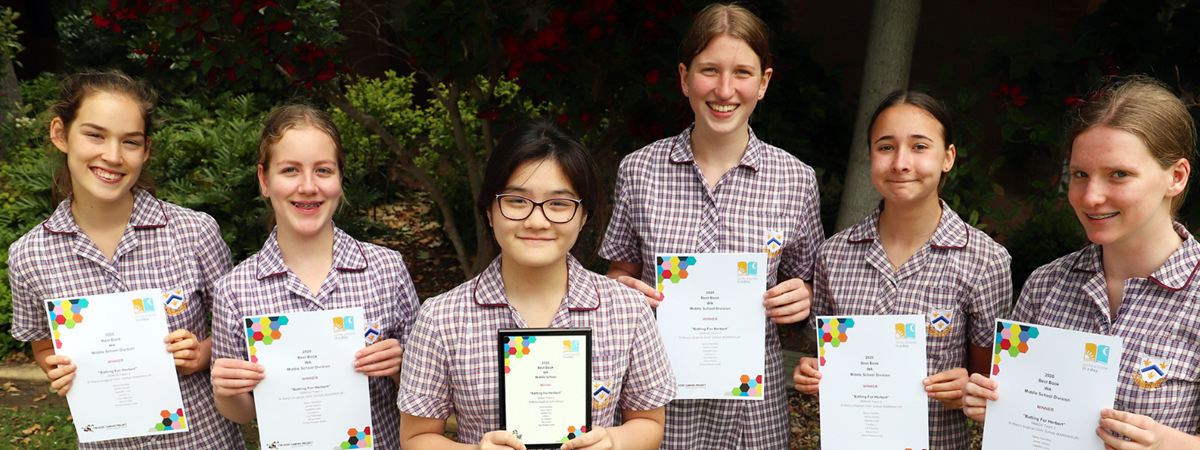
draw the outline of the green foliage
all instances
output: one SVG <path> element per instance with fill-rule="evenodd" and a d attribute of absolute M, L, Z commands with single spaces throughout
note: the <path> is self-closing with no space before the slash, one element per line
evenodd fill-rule
<path fill-rule="evenodd" d="M 72 415 L 66 406 L 57 405 L 49 406 L 44 404 L 40 407 L 35 404 L 31 406 L 26 406 L 0 409 L 0 435 L 10 444 L 10 448 L 41 448 L 56 449 L 73 448 L 77 446 L 77 437 L 73 421 L 66 420 Z M 25 394 L 33 397 L 33 391 Z"/>
<path fill-rule="evenodd" d="M 18 38 L 23 32 L 16 27 L 15 20 L 20 17 L 20 14 L 13 11 L 11 7 L 7 7 L 3 10 L 0 10 L 0 63 L 4 63 L 13 58 L 25 48 L 18 42 Z M 19 62 L 13 62 L 19 66 Z"/>

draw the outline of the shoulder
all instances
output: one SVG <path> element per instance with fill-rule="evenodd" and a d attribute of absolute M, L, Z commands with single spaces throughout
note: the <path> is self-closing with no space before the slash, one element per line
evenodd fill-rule
<path fill-rule="evenodd" d="M 1040 267 L 1033 271 L 1027 280 L 1022 290 L 1024 298 L 1025 291 L 1030 291 L 1030 293 L 1045 292 L 1054 287 L 1070 272 L 1075 268 L 1080 259 L 1091 249 L 1092 244 L 1083 249 L 1058 258 L 1051 262 Z"/>
<path fill-rule="evenodd" d="M 164 213 L 167 217 L 169 226 L 177 230 L 187 233 L 196 233 L 202 235 L 220 235 L 220 229 L 218 224 L 212 216 L 206 213 L 194 210 L 165 201 L 161 200 L 156 200 L 161 204 Z"/>
<path fill-rule="evenodd" d="M 640 292 L 622 284 L 613 279 L 601 274 L 596 273 L 589 270 L 585 272 L 588 281 L 594 284 L 602 301 L 607 303 L 613 311 L 632 311 L 651 316 L 651 310 L 645 296 Z"/>
<path fill-rule="evenodd" d="M 231 294 L 234 291 L 257 286 L 260 282 L 258 275 L 258 268 L 261 257 L 261 251 L 253 254 L 238 264 L 229 272 L 219 278 L 215 284 L 216 288 L 219 293 Z"/>
<path fill-rule="evenodd" d="M 36 259 L 36 255 L 43 253 L 47 251 L 45 244 L 53 234 L 48 231 L 39 223 L 19 238 L 9 246 L 8 252 L 8 263 L 10 270 L 16 270 L 17 267 L 31 262 Z"/>
<path fill-rule="evenodd" d="M 786 172 L 790 172 L 799 173 L 815 181 L 815 171 L 812 167 L 801 161 L 794 155 L 782 149 L 764 142 L 762 144 L 762 152 L 763 160 L 779 170 Z"/>
<path fill-rule="evenodd" d="M 461 315 L 467 314 L 467 311 L 476 306 L 473 299 L 473 295 L 477 280 L 479 275 L 463 283 L 448 291 L 425 300 L 421 305 L 418 312 L 419 320 L 429 321 L 435 324 L 452 319 Z"/>
<path fill-rule="evenodd" d="M 655 166 L 663 163 L 669 160 L 671 150 L 681 136 L 677 135 L 660 139 L 633 152 L 627 155 L 622 159 L 619 170 L 623 174 L 640 171 L 649 171 Z"/>
<path fill-rule="evenodd" d="M 387 269 L 400 268 L 405 268 L 405 264 L 401 253 L 395 250 L 368 242 L 360 241 L 356 239 L 354 241 L 363 253 L 363 255 L 373 266 L 378 265 L 378 267 Z"/>
<path fill-rule="evenodd" d="M 1006 261 L 1011 261 L 1011 257 L 1005 247 L 997 242 L 989 235 L 986 232 L 964 223 L 968 235 L 969 245 L 973 251 L 980 254 L 986 258 L 996 259 L 998 258 Z"/>

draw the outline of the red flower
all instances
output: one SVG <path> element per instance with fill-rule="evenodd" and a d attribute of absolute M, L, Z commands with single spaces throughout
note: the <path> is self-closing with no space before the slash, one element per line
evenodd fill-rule
<path fill-rule="evenodd" d="M 660 73 L 657 69 L 653 69 L 646 74 L 646 81 L 651 84 L 655 84 L 659 81 Z"/>
<path fill-rule="evenodd" d="M 94 24 L 99 28 L 107 27 L 114 21 L 111 19 L 105 18 L 101 16 L 97 12 L 93 17 Z"/>
<path fill-rule="evenodd" d="M 1020 94 L 1020 86 L 1015 84 L 1010 87 L 1007 83 L 1000 83 L 1000 93 L 994 92 L 988 94 L 996 98 L 1002 98 L 1006 100 L 1000 105 L 1005 108 L 1010 100 L 1014 106 L 1024 106 L 1029 97 Z"/>
<path fill-rule="evenodd" d="M 523 68 L 523 61 L 515 61 L 508 71 L 507 77 L 511 80 L 514 80 L 518 78 L 522 72 Z"/>
<path fill-rule="evenodd" d="M 592 118 L 591 114 L 587 111 L 585 110 L 581 112 L 581 121 L 586 124 L 591 122 Z"/>
<path fill-rule="evenodd" d="M 499 119 L 499 114 L 498 110 L 492 109 L 490 110 L 482 111 L 476 114 L 476 117 L 482 119 L 491 121 L 495 121 Z"/>
<path fill-rule="evenodd" d="M 232 25 L 239 26 L 246 21 L 246 15 L 242 11 L 238 11 L 234 13 L 234 14 L 231 20 Z"/>
<path fill-rule="evenodd" d="M 317 81 L 323 82 L 327 81 L 331 79 L 335 76 L 335 71 L 330 69 L 323 69 L 325 70 L 318 71 L 315 77 Z"/>
<path fill-rule="evenodd" d="M 293 23 L 290 19 L 284 18 L 280 18 L 273 24 L 272 28 L 277 32 L 284 33 L 290 31 L 293 27 Z"/>
<path fill-rule="evenodd" d="M 1084 103 L 1083 99 L 1072 94 L 1064 99 L 1064 104 L 1073 107 L 1080 105 Z"/>
<path fill-rule="evenodd" d="M 236 74 L 233 68 L 226 68 L 224 72 L 225 76 L 232 81 L 236 81 L 237 79 Z"/>
<path fill-rule="evenodd" d="M 569 120 L 568 116 L 565 114 L 560 114 L 557 118 L 558 122 L 564 125 L 568 124 Z"/>

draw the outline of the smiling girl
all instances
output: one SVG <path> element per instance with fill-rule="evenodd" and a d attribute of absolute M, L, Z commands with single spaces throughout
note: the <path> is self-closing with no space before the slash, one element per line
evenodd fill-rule
<path fill-rule="evenodd" d="M 502 253 L 477 277 L 423 304 L 409 340 L 397 403 L 402 413 L 401 435 L 405 450 L 438 449 L 522 449 L 526 448 L 512 433 L 499 429 L 499 394 L 496 359 L 497 331 L 503 328 L 591 327 L 593 335 L 592 388 L 607 387 L 612 395 L 593 395 L 592 430 L 563 444 L 562 449 L 657 449 L 663 436 L 664 405 L 674 397 L 677 388 L 652 313 L 641 294 L 586 269 L 569 253 L 585 224 L 598 210 L 600 181 L 594 161 L 577 137 L 550 121 L 540 120 L 520 124 L 502 137 L 488 163 L 476 209 L 487 220 Z M 443 436 L 445 422 L 452 410 L 458 416 L 458 444 Z M 614 427 L 614 414 L 619 407 L 624 422 Z"/>
<path fill-rule="evenodd" d="M 399 449 L 399 417 L 394 402 L 403 342 L 418 306 L 416 293 L 400 253 L 354 239 L 333 224 L 333 215 L 344 200 L 342 186 L 346 158 L 336 127 L 327 113 L 305 105 L 287 105 L 274 110 L 266 119 L 260 140 L 258 178 L 262 195 L 268 199 L 277 225 L 260 251 L 246 259 L 218 282 L 214 306 L 212 383 L 219 412 L 231 420 L 244 424 L 257 416 L 251 391 L 270 373 L 261 365 L 248 362 L 244 317 L 356 307 L 364 307 L 364 328 L 377 332 L 354 357 L 355 370 L 369 376 L 374 449 Z"/>
<path fill-rule="evenodd" d="M 872 183 L 883 199 L 874 212 L 859 223 L 831 237 L 821 246 L 816 261 L 811 324 L 817 315 L 915 314 L 927 317 L 927 378 L 921 380 L 929 398 L 929 433 L 931 450 L 967 449 L 966 417 L 958 410 L 962 408 L 962 390 L 970 373 L 988 373 L 994 320 L 1007 311 L 1012 296 L 1010 257 L 1006 250 L 981 231 L 963 222 L 938 195 L 956 158 L 950 114 L 939 101 L 923 93 L 898 91 L 888 95 L 876 110 L 868 126 Z M 816 358 L 803 358 L 793 374 L 797 389 L 810 395 L 819 392 L 820 372 Z"/>
<path fill-rule="evenodd" d="M 625 157 L 619 168 L 614 211 L 599 254 L 612 262 L 607 275 L 643 293 L 650 304 L 656 307 L 661 297 L 654 287 L 654 257 L 659 253 L 765 252 L 768 256 L 767 290 L 759 301 L 768 309 L 763 320 L 766 352 L 763 401 L 713 400 L 677 400 L 668 405 L 663 449 L 730 448 L 775 449 L 788 447 L 789 429 L 783 374 L 783 359 L 776 324 L 797 322 L 808 316 L 809 298 L 813 257 L 824 236 L 819 215 L 819 198 L 814 170 L 786 152 L 760 141 L 749 128 L 749 117 L 766 92 L 772 73 L 766 25 L 743 7 L 713 3 L 697 14 L 681 48 L 680 88 L 695 115 L 695 123 L 679 135 L 656 142 Z"/>
<path fill-rule="evenodd" d="M 14 309 L 12 333 L 17 340 L 32 341 L 35 362 L 43 369 L 60 396 L 71 390 L 77 369 L 69 355 L 55 355 L 43 300 L 152 289 L 181 291 L 183 298 L 176 308 L 167 308 L 169 335 L 146 337 L 164 340 L 164 350 L 174 354 L 180 388 L 186 408 L 189 432 L 80 444 L 82 449 L 116 449 L 245 448 L 239 428 L 216 413 L 209 384 L 211 345 L 206 319 L 211 306 L 213 283 L 231 268 L 230 251 L 222 239 L 216 222 L 208 215 L 158 200 L 147 172 L 151 148 L 152 115 L 157 96 L 153 91 L 120 72 L 84 72 L 63 79 L 58 100 L 51 107 L 54 116 L 49 125 L 49 140 L 67 159 L 55 177 L 56 195 L 65 198 L 46 221 L 34 228 L 11 246 L 8 262 Z"/>
<path fill-rule="evenodd" d="M 1200 438 L 1194 436 L 1200 413 L 1200 282 L 1195 276 L 1200 267 L 1200 243 L 1174 218 L 1185 196 L 1197 137 L 1194 122 L 1185 105 L 1163 84 L 1146 76 L 1121 79 L 1093 95 L 1093 99 L 1081 107 L 1064 144 L 1070 172 L 1068 199 L 1092 244 L 1039 268 L 1028 279 L 1012 315 L 1012 320 L 1120 337 L 1124 344 L 1114 408 L 1096 411 L 1097 432 L 1108 449 L 1200 449 Z M 986 418 L 987 399 L 998 400 L 1004 393 L 998 382 L 975 373 L 964 388 L 965 414 L 982 423 Z M 1165 376 L 1149 379 L 1142 376 L 1142 369 L 1157 367 Z"/>

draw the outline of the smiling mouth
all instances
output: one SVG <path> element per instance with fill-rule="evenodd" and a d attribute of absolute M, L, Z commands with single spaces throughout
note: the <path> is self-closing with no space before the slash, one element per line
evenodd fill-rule
<path fill-rule="evenodd" d="M 293 205 L 298 208 L 304 210 L 313 210 L 319 208 L 324 202 L 316 202 L 306 203 L 296 202 L 292 202 Z"/>
<path fill-rule="evenodd" d="M 718 112 L 731 112 L 735 110 L 740 106 L 739 104 L 727 105 L 719 105 L 711 103 L 707 103 L 707 106 L 711 109 Z"/>
<path fill-rule="evenodd" d="M 1120 212 L 1112 212 L 1114 213 L 1106 214 L 1096 215 L 1090 214 L 1088 214 L 1084 213 L 1091 219 L 1096 220 L 1100 220 L 1109 218 L 1117 216 Z"/>
<path fill-rule="evenodd" d="M 104 169 L 95 167 L 91 168 L 92 173 L 105 180 L 110 181 L 117 181 L 123 178 L 125 174 Z"/>

